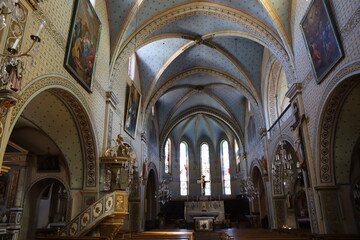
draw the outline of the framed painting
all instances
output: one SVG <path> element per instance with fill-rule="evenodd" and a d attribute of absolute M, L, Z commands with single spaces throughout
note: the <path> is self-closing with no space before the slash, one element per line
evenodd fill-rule
<path fill-rule="evenodd" d="M 89 0 L 76 0 L 74 4 L 74 10 L 70 27 L 65 57 L 64 66 L 75 79 L 89 92 L 91 92 L 95 66 L 96 55 L 99 43 L 100 37 L 101 23 L 92 5 Z"/>
<path fill-rule="evenodd" d="M 37 171 L 42 172 L 56 172 L 60 171 L 59 155 L 38 155 L 37 158 Z"/>
<path fill-rule="evenodd" d="M 137 119 L 138 119 L 140 105 L 141 99 L 141 95 L 140 91 L 136 88 L 134 84 L 132 84 L 129 88 L 129 92 L 128 96 L 127 105 L 126 109 L 124 130 L 134 139 L 135 139 L 137 123 Z"/>
<path fill-rule="evenodd" d="M 329 10 L 327 1 L 323 0 L 313 0 L 311 3 L 300 24 L 302 32 L 311 62 L 312 67 L 317 83 L 319 84 L 327 74 L 342 57 L 343 53 Z"/>

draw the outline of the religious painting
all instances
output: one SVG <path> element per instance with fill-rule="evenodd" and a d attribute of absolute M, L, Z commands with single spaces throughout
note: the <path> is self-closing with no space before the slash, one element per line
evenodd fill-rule
<path fill-rule="evenodd" d="M 343 55 L 343 54 L 336 31 L 329 12 L 327 4 L 325 0 L 313 0 L 311 3 L 300 24 L 301 29 L 303 34 L 310 59 L 315 78 L 318 84 L 340 59 Z"/>
<path fill-rule="evenodd" d="M 67 49 L 66 49 L 64 66 L 75 79 L 89 92 L 91 92 L 92 80 L 94 76 L 95 64 L 95 58 L 100 38 L 101 23 L 90 1 L 86 0 L 76 0 L 74 6 L 74 10 L 68 37 Z"/>
<path fill-rule="evenodd" d="M 134 139 L 135 139 L 137 123 L 137 119 L 138 119 L 140 105 L 141 99 L 141 95 L 139 91 L 135 86 L 136 85 L 132 84 L 129 89 L 129 91 L 127 105 L 125 116 L 125 125 L 124 130 Z"/>
<path fill-rule="evenodd" d="M 41 172 L 55 172 L 60 171 L 59 160 L 59 155 L 50 155 L 46 154 L 48 155 L 38 155 L 37 158 L 37 170 Z"/>

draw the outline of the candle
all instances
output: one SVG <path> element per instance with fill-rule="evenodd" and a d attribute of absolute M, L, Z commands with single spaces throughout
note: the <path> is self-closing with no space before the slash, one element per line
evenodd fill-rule
<path fill-rule="evenodd" d="M 21 37 L 17 38 L 12 47 L 12 49 L 16 49 L 19 43 L 20 39 L 20 38 Z"/>
<path fill-rule="evenodd" d="M 40 34 L 45 24 L 45 21 L 42 21 L 41 24 L 40 24 L 38 29 L 35 35 L 36 36 L 38 37 Z"/>

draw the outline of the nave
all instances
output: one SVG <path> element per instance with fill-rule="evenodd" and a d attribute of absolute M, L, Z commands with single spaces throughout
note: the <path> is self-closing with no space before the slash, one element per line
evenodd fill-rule
<path fill-rule="evenodd" d="M 178 228 L 190 231 L 193 238 L 210 240 L 214 238 L 231 239 L 357 239 L 360 232 L 360 0 L 0 0 L 0 240 L 69 239 L 97 240 L 132 239 L 162 239 L 189 238 L 183 234 L 165 234 L 166 230 Z"/>

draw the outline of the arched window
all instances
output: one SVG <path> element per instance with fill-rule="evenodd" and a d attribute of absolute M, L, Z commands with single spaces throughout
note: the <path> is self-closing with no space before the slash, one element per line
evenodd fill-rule
<path fill-rule="evenodd" d="M 239 146 L 237 141 L 235 139 L 234 141 L 235 150 L 236 162 L 236 172 L 239 172 L 240 170 L 241 158 Z"/>
<path fill-rule="evenodd" d="M 187 196 L 188 194 L 188 146 L 185 142 L 181 142 L 180 145 L 180 195 L 183 196 Z"/>
<path fill-rule="evenodd" d="M 129 57 L 128 62 L 128 74 L 131 80 L 134 80 L 135 76 L 135 69 L 136 57 L 135 53 Z"/>
<path fill-rule="evenodd" d="M 165 149 L 165 165 L 164 170 L 165 168 L 165 173 L 169 174 L 170 172 L 171 174 L 171 141 L 169 137 L 167 141 L 166 140 Z"/>
<path fill-rule="evenodd" d="M 211 195 L 211 186 L 210 179 L 211 181 L 210 172 L 210 167 L 209 150 L 209 146 L 207 143 L 203 143 L 201 146 L 201 173 L 202 177 L 204 174 L 205 178 L 205 181 L 209 181 L 205 183 L 205 195 Z"/>
<path fill-rule="evenodd" d="M 220 147 L 221 160 L 222 168 L 222 175 L 224 194 L 226 195 L 230 195 L 231 193 L 230 170 L 229 151 L 229 146 L 227 141 L 225 140 L 221 142 Z"/>

